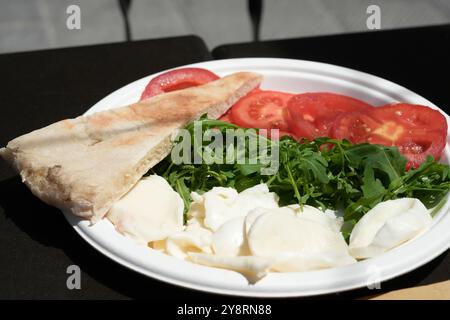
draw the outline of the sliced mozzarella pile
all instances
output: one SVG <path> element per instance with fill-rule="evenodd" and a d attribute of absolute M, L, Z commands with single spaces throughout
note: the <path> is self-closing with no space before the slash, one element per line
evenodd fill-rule
<path fill-rule="evenodd" d="M 279 208 L 277 195 L 268 191 L 267 185 L 261 184 L 237 193 L 233 188 L 214 188 L 202 195 L 192 193 L 193 202 L 188 213 L 188 224 L 184 231 L 175 233 L 167 238 L 164 248 L 168 254 L 200 264 L 233 270 L 242 273 L 251 282 L 258 280 L 269 271 L 280 272 L 304 271 L 345 265 L 356 261 L 348 254 L 347 245 L 340 232 L 342 219 L 309 206 L 304 206 L 303 210 L 297 205 Z"/>
<path fill-rule="evenodd" d="M 313 207 L 293 205 L 282 207 L 278 206 L 278 196 L 269 190 L 266 184 L 260 184 L 239 193 L 233 188 L 216 187 L 201 195 L 194 192 L 191 194 L 193 201 L 189 209 L 187 226 L 183 226 L 183 202 L 181 198 L 162 177 L 153 175 L 143 179 L 111 208 L 108 216 L 119 232 L 153 248 L 179 258 L 207 266 L 230 269 L 242 273 L 251 283 L 259 280 L 269 272 L 297 272 L 342 266 L 354 263 L 358 259 L 373 257 L 391 249 L 415 237 L 427 228 L 432 220 L 428 210 L 419 200 L 410 198 L 397 199 L 380 203 L 361 218 L 352 231 L 348 247 L 340 231 L 344 220 L 330 211 L 323 212 Z"/>
<path fill-rule="evenodd" d="M 249 211 L 257 207 L 266 208 L 278 208 L 278 196 L 274 193 L 269 192 L 267 185 L 261 183 L 238 194 L 236 190 L 231 188 L 216 187 L 202 195 L 192 192 L 193 201 L 188 213 L 189 220 L 185 230 L 169 236 L 166 241 L 166 252 L 172 255 L 183 258 L 189 258 L 188 253 L 205 253 L 214 254 L 217 256 L 231 257 L 249 255 L 245 237 L 244 226 L 245 218 Z M 200 240 L 200 233 L 202 237 Z"/>
<path fill-rule="evenodd" d="M 401 199 L 391 200 L 380 203 L 363 216 L 355 226 L 351 234 L 349 249 L 352 256 L 358 259 L 370 258 L 378 255 L 400 245 L 405 242 L 415 237 L 428 228 L 432 221 L 432 217 L 426 207 L 418 199 L 410 198 L 403 198 Z"/>
<path fill-rule="evenodd" d="M 139 243 L 146 245 L 150 242 L 164 239 L 175 233 L 183 230 L 183 215 L 184 205 L 182 200 L 178 193 L 174 191 L 165 179 L 156 175 L 152 175 L 142 179 L 124 196 L 112 206 L 107 216 L 119 232 L 133 239 Z"/>

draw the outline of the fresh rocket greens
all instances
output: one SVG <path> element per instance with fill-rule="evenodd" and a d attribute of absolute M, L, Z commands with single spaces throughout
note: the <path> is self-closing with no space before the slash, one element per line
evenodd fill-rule
<path fill-rule="evenodd" d="M 279 170 L 271 175 L 261 175 L 261 169 L 268 165 L 259 158 L 256 164 L 208 164 L 204 161 L 200 164 L 176 164 L 172 162 L 170 155 L 150 171 L 167 179 L 169 183 L 181 196 L 187 210 L 191 201 L 190 192 L 195 191 L 201 193 L 206 192 L 216 186 L 232 187 L 240 191 L 260 183 L 266 183 L 272 191 L 280 196 L 280 205 L 295 204 L 308 204 L 323 209 L 337 209 L 343 211 L 345 223 L 342 232 L 346 233 L 350 232 L 354 224 L 369 210 L 381 201 L 405 197 L 419 198 L 428 209 L 437 206 L 450 189 L 450 166 L 436 162 L 431 156 L 418 168 L 405 171 L 406 158 L 401 155 L 396 147 L 389 147 L 364 143 L 360 144 L 353 144 L 345 140 L 335 140 L 328 138 L 320 138 L 300 143 L 285 135 L 278 141 L 267 139 L 263 140 L 267 147 L 277 147 L 279 151 Z M 210 120 L 203 117 L 201 121 L 203 134 L 208 130 L 224 134 L 227 129 L 238 129 L 236 125 L 216 120 Z M 215 151 L 225 157 L 228 152 L 244 152 L 247 156 L 251 152 L 248 148 L 238 151 L 235 144 L 228 145 L 224 144 L 223 148 Z M 206 156 L 201 151 L 207 150 L 209 142 L 203 142 L 195 152 L 202 157 Z M 194 127 L 191 123 L 187 128 L 193 134 Z"/>

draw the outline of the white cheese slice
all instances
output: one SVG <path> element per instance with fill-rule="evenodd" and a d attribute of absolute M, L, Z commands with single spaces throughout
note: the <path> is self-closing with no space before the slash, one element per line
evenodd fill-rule
<path fill-rule="evenodd" d="M 213 234 L 212 241 L 212 246 L 215 254 L 225 256 L 229 256 L 248 255 L 249 253 L 248 247 L 246 242 L 244 228 L 245 217 L 236 217 L 226 222 Z"/>
<path fill-rule="evenodd" d="M 254 283 L 264 277 L 270 267 L 271 263 L 269 260 L 263 258 L 251 256 L 238 256 L 232 257 L 226 256 L 222 256 L 210 254 L 194 253 L 190 253 L 189 256 L 192 262 L 203 265 L 207 266 L 227 269 L 239 272 L 240 273 L 245 276 L 250 283 Z"/>
<path fill-rule="evenodd" d="M 235 189 L 231 188 L 215 187 L 201 196 L 204 206 L 204 216 L 205 214 L 204 222 L 205 226 L 206 226 L 212 230 L 215 231 L 226 221 L 234 217 L 239 216 L 233 210 L 233 205 L 238 197 L 238 193 Z"/>
<path fill-rule="evenodd" d="M 176 232 L 183 230 L 183 211 L 184 207 L 182 199 L 177 192 L 175 192 L 165 179 L 156 175 L 151 175 L 140 180 L 131 190 L 112 206 L 107 216 L 119 232 L 133 239 L 139 243 L 146 245 L 150 242 L 164 239 L 168 236 Z"/>
<path fill-rule="evenodd" d="M 212 233 L 209 229 L 203 228 L 199 223 L 193 223 L 188 225 L 184 231 L 178 232 L 170 236 L 166 239 L 166 243 L 165 248 L 167 253 L 175 257 L 182 259 L 187 259 L 190 252 L 197 252 L 212 253 L 211 245 L 212 243 Z"/>
<path fill-rule="evenodd" d="M 301 209 L 299 205 L 292 205 L 288 207 L 293 208 L 300 217 L 311 221 L 316 222 L 336 232 L 340 232 L 343 222 L 343 218 L 337 217 L 331 210 L 327 210 L 325 213 L 317 208 L 308 205 L 304 205 Z"/>
<path fill-rule="evenodd" d="M 245 190 L 238 194 L 236 190 L 232 188 L 216 187 L 202 195 L 194 194 L 193 198 L 195 203 L 199 204 L 203 203 L 204 207 L 204 225 L 214 231 L 218 230 L 222 224 L 236 217 L 245 217 L 252 209 L 260 207 L 263 208 L 278 208 L 278 196 L 274 193 L 269 191 L 268 186 L 264 184 L 260 184 Z M 198 214 L 194 214 L 188 213 L 193 216 Z M 196 212 L 201 212 L 201 210 L 197 210 Z"/>
<path fill-rule="evenodd" d="M 354 227 L 350 236 L 350 240 L 349 249 L 352 256 L 358 259 L 362 259 L 376 256 L 393 248 L 413 238 L 428 228 L 432 221 L 432 218 L 427 209 L 420 200 L 412 198 L 400 198 L 402 199 L 391 200 L 380 203 L 364 215 L 357 223 Z"/>
<path fill-rule="evenodd" d="M 255 256 L 266 258 L 276 262 L 271 266 L 271 270 L 282 272 L 302 271 L 339 266 L 356 262 L 348 253 L 348 247 L 341 233 L 335 230 L 334 226 L 321 218 L 317 218 L 314 213 L 302 215 L 310 210 L 306 208 L 301 214 L 297 212 L 298 208 L 293 206 L 276 209 L 270 209 L 256 218 L 248 233 L 248 243 L 251 253 Z"/>

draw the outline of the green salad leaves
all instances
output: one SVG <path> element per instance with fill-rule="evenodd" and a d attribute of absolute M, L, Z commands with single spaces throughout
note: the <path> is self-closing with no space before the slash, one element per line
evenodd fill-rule
<path fill-rule="evenodd" d="M 279 168 L 274 174 L 266 175 L 261 174 L 261 169 L 268 165 L 261 159 L 257 159 L 256 163 L 212 163 L 205 161 L 196 164 L 188 163 L 175 164 L 169 155 L 149 172 L 158 174 L 166 178 L 171 186 L 182 196 L 187 210 L 191 201 L 190 192 L 195 191 L 201 193 L 206 192 L 216 186 L 232 187 L 240 191 L 260 183 L 266 183 L 270 190 L 278 194 L 280 198 L 280 205 L 295 204 L 307 204 L 324 209 L 337 209 L 343 212 L 345 221 L 343 233 L 350 232 L 354 224 L 369 210 L 381 201 L 405 197 L 419 198 L 429 208 L 436 207 L 450 189 L 450 166 L 435 161 L 431 156 L 418 168 L 405 171 L 406 158 L 402 156 L 396 147 L 368 144 L 353 144 L 345 140 L 335 140 L 328 138 L 319 138 L 312 141 L 304 141 L 300 143 L 287 135 L 277 141 L 266 138 L 262 141 L 268 149 L 275 146 L 279 153 Z M 235 125 L 217 120 L 211 120 L 201 117 L 201 131 L 212 130 L 216 133 L 225 134 L 227 129 L 239 129 Z M 248 156 L 252 151 L 247 148 L 239 151 L 234 142 L 214 151 L 224 157 L 231 152 L 243 152 Z M 196 150 L 192 149 L 193 153 L 204 157 L 209 143 L 204 141 Z M 193 133 L 193 124 L 187 127 L 188 131 Z"/>

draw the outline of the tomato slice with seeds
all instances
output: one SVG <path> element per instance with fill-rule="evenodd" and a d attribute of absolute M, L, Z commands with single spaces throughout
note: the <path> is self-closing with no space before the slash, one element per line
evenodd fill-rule
<path fill-rule="evenodd" d="M 439 159 L 446 144 L 447 130 L 447 122 L 444 116 L 438 111 L 425 106 L 399 103 L 341 115 L 335 122 L 331 132 L 332 137 L 338 139 L 348 139 L 355 143 L 367 142 L 375 144 L 380 144 L 390 146 L 397 146 L 399 150 L 408 160 L 406 168 L 416 168 L 425 160 L 428 155 L 432 155 L 435 159 Z"/>
<path fill-rule="evenodd" d="M 234 123 L 240 126 L 248 128 L 263 128 L 267 129 L 276 128 L 284 131 L 288 131 L 288 124 L 286 120 L 286 108 L 288 100 L 294 95 L 292 94 L 283 92 L 273 91 L 257 90 L 250 93 L 238 101 L 230 110 L 230 115 Z"/>
<path fill-rule="evenodd" d="M 418 131 L 442 130 L 446 131 L 447 125 L 445 117 L 438 111 L 426 106 L 401 103 L 387 105 L 373 109 L 371 114 L 376 118 L 388 121 L 392 121 L 400 124 L 409 130 Z"/>
<path fill-rule="evenodd" d="M 416 168 L 420 166 L 426 159 L 427 155 L 432 155 L 434 159 L 439 160 L 445 147 L 446 143 L 446 134 L 442 134 L 442 132 L 436 131 L 434 132 L 430 132 L 425 135 L 417 136 L 412 139 L 409 137 L 404 138 L 398 141 L 395 145 L 398 146 L 399 150 L 408 160 L 406 167 L 407 170 L 411 168 Z"/>
<path fill-rule="evenodd" d="M 358 112 L 345 113 L 337 117 L 334 122 L 331 130 L 330 134 L 332 138 L 341 140 L 346 139 L 354 143 L 358 143 L 367 142 L 371 137 L 371 131 L 381 126 L 382 123 L 370 115 L 366 112 L 356 111 Z M 387 140 L 381 140 L 380 135 L 378 141 L 373 143 L 385 144 L 390 142 Z"/>
<path fill-rule="evenodd" d="M 318 137 L 329 136 L 331 128 L 336 117 L 344 113 L 372 107 L 371 105 L 357 99 L 343 95 L 325 92 L 314 92 L 295 95 L 288 103 L 287 111 L 287 119 L 292 132 L 298 137 L 312 139 Z"/>
<path fill-rule="evenodd" d="M 200 85 L 219 79 L 219 76 L 208 70 L 200 68 L 181 68 L 175 70 L 169 71 L 154 78 L 149 82 L 142 94 L 140 100 L 142 100 L 164 93 Z"/>

